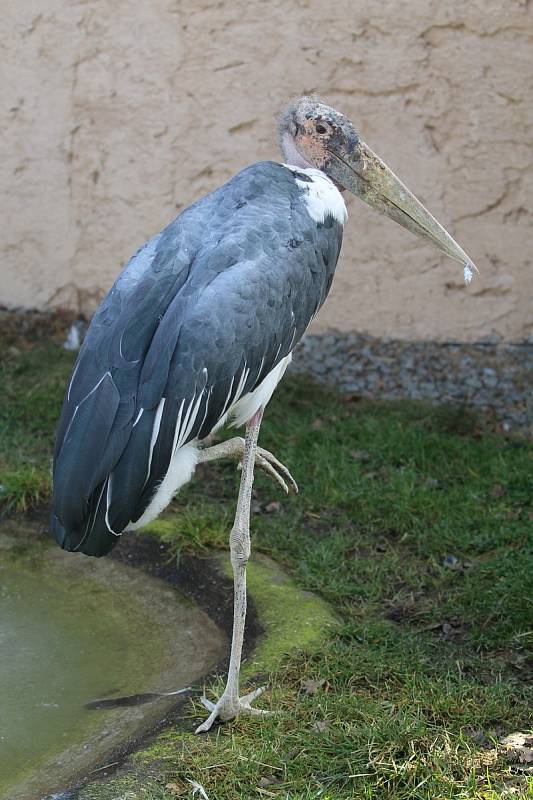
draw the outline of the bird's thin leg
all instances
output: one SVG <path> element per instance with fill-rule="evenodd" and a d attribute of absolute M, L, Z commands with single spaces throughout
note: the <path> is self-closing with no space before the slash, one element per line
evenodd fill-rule
<path fill-rule="evenodd" d="M 262 687 L 247 695 L 239 698 L 239 678 L 246 612 L 246 568 L 250 553 L 250 511 L 255 459 L 255 452 L 263 412 L 261 408 L 247 424 L 245 444 L 242 462 L 242 472 L 236 514 L 230 537 L 230 549 L 234 580 L 234 607 L 233 630 L 230 661 L 226 686 L 222 695 L 216 705 L 204 699 L 204 704 L 211 712 L 207 720 L 197 728 L 196 733 L 208 731 L 217 717 L 224 721 L 234 718 L 240 713 L 261 715 L 267 712 L 251 708 L 251 702 L 264 691 Z"/>
<path fill-rule="evenodd" d="M 254 453 L 255 465 L 279 483 L 279 484 L 287 494 L 291 490 L 298 494 L 298 485 L 287 468 L 271 453 L 256 445 Z M 245 451 L 245 440 L 241 437 L 235 437 L 231 439 L 199 450 L 198 463 L 208 462 L 225 458 L 233 458 L 242 459 Z"/>

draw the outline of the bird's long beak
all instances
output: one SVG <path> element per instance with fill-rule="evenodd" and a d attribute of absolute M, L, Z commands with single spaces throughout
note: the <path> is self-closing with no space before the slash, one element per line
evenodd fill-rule
<path fill-rule="evenodd" d="M 468 283 L 472 276 L 472 269 L 477 270 L 472 261 L 452 237 L 406 187 L 403 183 L 359 137 L 349 137 L 349 139 L 338 143 L 329 142 L 327 174 L 339 184 L 358 196 L 368 204 L 391 218 L 418 236 L 430 241 L 440 250 L 451 258 L 463 264 L 465 279 Z"/>

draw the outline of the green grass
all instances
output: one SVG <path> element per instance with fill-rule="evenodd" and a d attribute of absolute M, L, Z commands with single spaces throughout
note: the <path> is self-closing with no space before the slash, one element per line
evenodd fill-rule
<path fill-rule="evenodd" d="M 53 448 L 53 436 L 67 380 L 71 370 L 73 359 L 72 354 L 51 343 L 26 348 L 5 345 L 0 339 L 2 358 L 0 362 L 0 384 L 2 396 L 0 407 L 0 511 L 24 509 L 47 498 L 50 489 L 51 459 Z"/>
<path fill-rule="evenodd" d="M 286 379 L 269 406 L 260 441 L 285 462 L 301 485 L 300 495 L 284 498 L 261 472 L 256 479 L 257 512 L 252 517 L 253 547 L 284 563 L 302 588 L 317 592 L 330 602 L 342 620 L 325 643 L 285 657 L 270 675 L 271 692 L 265 701 L 280 712 L 262 722 L 242 718 L 201 738 L 172 729 L 134 760 L 139 777 L 130 797 L 156 798 L 191 797 L 190 778 L 203 784 L 211 800 L 270 797 L 294 800 L 360 798 L 378 800 L 529 797 L 526 774 L 507 762 L 493 745 L 501 736 L 531 726 L 531 579 L 533 564 L 531 484 L 533 449 L 529 443 L 485 434 L 470 413 L 412 403 L 347 402 L 305 380 Z M 47 495 L 53 430 L 72 357 L 57 348 L 43 345 L 8 357 L 2 369 L 3 402 L 0 407 L 0 464 L 4 507 L 15 509 Z M 178 551 L 225 548 L 235 506 L 239 475 L 231 462 L 204 466 L 154 529 Z M 325 681 L 312 695 L 301 689 L 306 680 Z M 190 730 L 201 711 L 191 704 Z M 268 513 L 266 509 L 274 500 L 281 503 Z"/>

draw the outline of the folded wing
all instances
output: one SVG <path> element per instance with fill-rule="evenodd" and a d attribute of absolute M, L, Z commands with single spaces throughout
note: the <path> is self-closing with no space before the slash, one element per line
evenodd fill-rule
<path fill-rule="evenodd" d="M 63 406 L 56 440 L 52 532 L 63 548 L 102 556 L 114 546 L 121 531 L 141 517 L 166 474 L 174 452 L 188 442 L 205 438 L 239 398 L 254 390 L 295 345 L 328 292 L 340 247 L 342 230 L 331 218 L 317 226 L 306 212 L 291 173 L 281 166 L 267 162 L 246 169 L 224 186 L 184 212 L 160 234 L 146 244 L 128 264 L 95 315 L 79 355 Z"/>

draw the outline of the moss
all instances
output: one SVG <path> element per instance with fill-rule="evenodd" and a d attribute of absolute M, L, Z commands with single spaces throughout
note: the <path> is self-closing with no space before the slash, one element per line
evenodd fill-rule
<path fill-rule="evenodd" d="M 171 539 L 175 534 L 175 525 L 170 517 L 161 516 L 142 529 L 137 535 L 150 534 L 157 536 L 164 541 Z"/>
<path fill-rule="evenodd" d="M 319 644 L 336 623 L 336 618 L 327 603 L 314 594 L 300 589 L 273 560 L 262 554 L 254 554 L 248 565 L 247 580 L 249 593 L 256 607 L 260 621 L 265 626 L 265 632 L 248 661 L 243 666 L 242 675 L 244 679 L 258 672 L 268 672 L 278 667 L 284 655 Z M 231 566 L 227 555 L 221 555 L 218 560 L 225 575 L 231 576 Z"/>
<path fill-rule="evenodd" d="M 157 795 L 153 794 L 148 786 L 135 775 L 133 774 L 119 777 L 116 777 L 111 780 L 103 782 L 95 782 L 81 790 L 78 796 L 80 800 L 137 800 L 142 797 L 145 800 L 153 800 Z"/>

